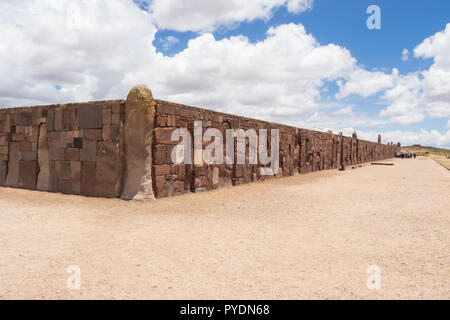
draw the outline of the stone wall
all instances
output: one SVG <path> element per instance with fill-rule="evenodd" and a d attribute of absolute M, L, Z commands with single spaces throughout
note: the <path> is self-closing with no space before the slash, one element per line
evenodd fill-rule
<path fill-rule="evenodd" d="M 292 176 L 297 173 L 307 173 L 321 170 L 338 169 L 342 164 L 349 166 L 374 161 L 386 159 L 394 157 L 396 146 L 360 140 L 355 136 L 351 138 L 340 135 L 303 129 L 221 113 L 160 100 L 156 100 L 156 115 L 154 133 L 153 160 L 153 179 L 155 194 L 157 198 L 179 195 L 190 192 L 209 191 L 220 187 L 244 184 L 284 176 Z M 172 150 L 178 142 L 171 141 L 171 136 L 173 131 L 178 128 L 187 128 L 193 138 L 194 134 L 194 121 L 202 120 L 203 134 L 209 127 L 220 129 L 224 139 L 223 143 L 226 144 L 225 129 L 270 129 L 278 129 L 280 133 L 280 170 L 273 176 L 261 176 L 259 169 L 264 166 L 260 164 L 254 165 L 225 164 L 217 165 L 174 165 L 171 158 Z M 235 158 L 238 150 L 235 146 Z M 248 161 L 248 149 L 246 156 Z"/>
<path fill-rule="evenodd" d="M 120 195 L 122 168 L 122 136 L 124 101 L 103 101 L 89 103 L 43 106 L 24 108 L 0 109 L 0 185 L 9 187 L 89 196 L 108 197 L 116 197 Z"/>
<path fill-rule="evenodd" d="M 8 109 L 0 109 L 0 186 L 101 197 L 120 197 L 124 199 L 152 199 L 216 189 L 221 187 L 244 184 L 272 178 L 339 168 L 393 157 L 398 146 L 359 140 L 355 134 L 351 137 L 297 128 L 153 99 L 150 91 L 144 85 L 132 89 L 127 100 L 122 100 Z M 177 142 L 171 140 L 172 132 L 178 128 L 186 128 L 194 138 L 194 121 L 202 121 L 203 133 L 209 128 L 217 128 L 222 134 L 226 144 L 226 129 L 264 129 L 271 130 L 278 129 L 280 134 L 279 170 L 272 176 L 261 175 L 260 168 L 269 166 L 260 163 L 252 164 L 185 164 L 177 165 L 172 162 L 171 153 Z M 235 140 L 234 156 L 236 160 L 239 151 Z M 246 158 L 248 163 L 249 153 L 246 147 Z M 203 148 L 209 144 L 202 141 Z"/>

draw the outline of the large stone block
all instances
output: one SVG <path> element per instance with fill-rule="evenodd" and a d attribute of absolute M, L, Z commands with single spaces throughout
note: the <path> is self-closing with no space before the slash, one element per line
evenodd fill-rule
<path fill-rule="evenodd" d="M 87 129 L 101 129 L 103 124 L 102 119 L 102 105 L 93 105 L 87 104 L 89 105 L 83 105 L 78 108 L 78 124 L 80 128 Z"/>
<path fill-rule="evenodd" d="M 19 155 L 20 153 L 19 159 L 25 161 L 36 161 L 37 159 L 37 152 L 33 151 L 20 151 Z"/>
<path fill-rule="evenodd" d="M 8 171 L 6 185 L 9 187 L 18 187 L 19 173 L 19 143 L 13 142 L 11 143 L 10 144 L 10 151 L 9 156 Z"/>
<path fill-rule="evenodd" d="M 80 159 L 80 153 L 79 149 L 75 148 L 67 148 L 66 150 L 65 148 L 64 158 L 65 160 L 72 161 L 79 161 Z"/>
<path fill-rule="evenodd" d="M 82 165 L 81 191 L 81 194 L 87 196 L 96 196 L 96 163 L 94 162 L 83 162 Z"/>
<path fill-rule="evenodd" d="M 33 123 L 33 113 L 30 111 L 26 111 L 28 112 L 19 112 L 17 115 L 16 124 L 20 126 L 31 126 Z"/>
<path fill-rule="evenodd" d="M 38 176 L 36 189 L 42 191 L 49 191 L 49 176 L 50 178 L 49 171 L 49 148 L 47 134 L 47 124 L 42 124 L 40 128 L 38 155 L 39 172 Z"/>
<path fill-rule="evenodd" d="M 156 128 L 155 130 L 154 128 L 155 143 L 158 144 L 170 144 L 168 145 L 174 144 L 178 144 L 178 141 L 172 141 L 171 138 L 172 134 L 175 129 L 176 128 Z"/>
<path fill-rule="evenodd" d="M 18 187 L 20 188 L 34 190 L 36 189 L 37 175 L 37 162 L 35 161 L 21 161 L 23 160 L 19 161 L 19 176 Z"/>
<path fill-rule="evenodd" d="M 96 141 L 102 140 L 102 135 L 103 137 L 102 130 L 100 129 L 85 129 L 84 132 L 84 138 L 88 140 L 98 140 Z"/>
<path fill-rule="evenodd" d="M 117 147 L 114 143 L 110 142 L 102 142 L 97 144 L 96 180 L 96 193 L 98 196 L 109 197 L 115 197 L 119 196 L 120 188 L 120 178 L 118 164 L 118 151 Z"/>
<path fill-rule="evenodd" d="M 7 165 L 0 165 L 0 186 L 5 186 L 6 184 L 7 167 Z"/>

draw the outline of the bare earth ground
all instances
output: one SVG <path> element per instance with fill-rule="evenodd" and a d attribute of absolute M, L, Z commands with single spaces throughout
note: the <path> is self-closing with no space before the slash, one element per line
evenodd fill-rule
<path fill-rule="evenodd" d="M 344 172 L 330 171 L 223 189 L 209 193 L 193 194 L 147 203 L 134 203 L 117 200 L 94 199 L 0 188 L 0 299 L 143 299 L 344 299 L 370 299 L 429 298 L 450 299 L 450 172 L 433 161 L 429 160 L 393 160 L 396 166 L 368 166 Z M 66 280 L 70 275 L 65 271 L 70 264 L 81 267 L 81 291 L 67 290 Z M 373 264 L 381 267 L 381 290 L 368 290 L 366 269 Z"/>

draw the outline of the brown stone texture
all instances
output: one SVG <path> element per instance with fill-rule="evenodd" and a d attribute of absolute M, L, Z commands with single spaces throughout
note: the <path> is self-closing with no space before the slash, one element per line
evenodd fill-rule
<path fill-rule="evenodd" d="M 153 160 L 154 190 L 157 198 L 167 197 L 188 192 L 198 192 L 210 190 L 229 185 L 239 185 L 277 177 L 289 176 L 322 170 L 337 169 L 344 165 L 351 165 L 390 158 L 394 157 L 395 147 L 388 145 L 358 140 L 355 132 L 351 138 L 335 134 L 302 129 L 211 111 L 168 102 L 156 99 L 156 112 L 154 133 Z M 268 129 L 269 137 L 271 130 L 278 129 L 280 133 L 280 141 L 279 170 L 272 176 L 262 176 L 260 170 L 263 166 L 258 159 L 258 164 L 248 164 L 248 139 L 246 143 L 246 164 L 236 164 L 237 155 L 236 140 L 235 143 L 234 164 L 190 165 L 184 165 L 184 175 L 173 171 L 169 172 L 168 167 L 171 163 L 171 149 L 178 143 L 171 141 L 172 132 L 176 129 L 182 127 L 186 128 L 190 131 L 193 144 L 194 121 L 202 121 L 203 133 L 209 128 L 215 128 L 220 130 L 226 143 L 225 129 L 253 129 L 258 133 L 258 129 Z M 227 151 L 224 146 L 224 160 Z M 181 182 L 184 182 L 184 188 L 181 188 Z M 269 140 L 267 148 L 271 148 Z"/>
<path fill-rule="evenodd" d="M 5 185 L 11 187 L 41 190 L 71 194 L 82 194 L 88 196 L 115 197 L 119 196 L 121 185 L 122 157 L 122 148 L 120 131 L 124 122 L 115 120 L 115 134 L 108 136 L 108 144 L 115 146 L 106 149 L 111 152 L 97 158 L 97 147 L 103 152 L 103 135 L 104 127 L 111 126 L 113 110 L 115 115 L 119 115 L 119 120 L 124 108 L 124 101 L 104 101 L 88 103 L 22 108 L 4 109 L 0 111 L 0 186 Z M 82 189 L 82 181 L 85 182 Z"/>
<path fill-rule="evenodd" d="M 145 85 L 140 85 L 133 88 L 128 95 L 125 107 L 125 124 L 123 132 L 124 148 L 125 150 L 124 163 L 125 170 L 124 175 L 124 185 L 121 198 L 128 200 L 150 200 L 154 199 L 152 170 L 153 154 L 152 150 L 153 142 L 153 132 L 156 108 L 152 93 Z"/>
<path fill-rule="evenodd" d="M 376 143 L 358 139 L 356 131 L 351 138 L 329 132 L 321 132 L 297 128 L 153 99 L 151 91 L 144 86 L 137 86 L 131 90 L 126 101 L 120 100 L 20 108 L 0 109 L 0 186 L 102 197 L 120 197 L 124 199 L 145 200 L 211 190 L 227 186 L 244 184 L 269 179 L 322 170 L 336 169 L 368 162 L 392 158 L 400 146 L 392 143 L 387 145 L 381 144 L 381 136 Z M 171 141 L 172 132 L 178 128 L 186 128 L 191 134 L 193 151 L 194 121 L 202 121 L 203 133 L 209 128 L 216 128 L 222 133 L 225 146 L 227 137 L 225 133 L 227 129 L 255 130 L 258 135 L 260 129 L 267 129 L 269 137 L 272 130 L 277 129 L 280 133 L 279 171 L 269 176 L 261 175 L 261 169 L 267 167 L 258 160 L 257 164 L 249 164 L 248 138 L 246 142 L 245 154 L 238 154 L 237 141 L 234 141 L 234 152 L 231 156 L 236 163 L 238 156 L 244 156 L 246 164 L 173 164 L 171 157 L 172 151 L 178 142 Z M 204 149 L 211 142 L 200 141 Z M 223 151 L 224 162 L 226 158 L 226 147 Z M 271 149 L 271 140 L 266 148 Z"/>

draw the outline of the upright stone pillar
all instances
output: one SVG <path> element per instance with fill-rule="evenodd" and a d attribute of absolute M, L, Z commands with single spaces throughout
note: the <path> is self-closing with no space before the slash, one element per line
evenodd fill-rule
<path fill-rule="evenodd" d="M 153 133 L 156 110 L 156 104 L 153 98 L 151 90 L 144 85 L 140 85 L 131 89 L 127 98 L 125 110 L 124 137 L 124 180 L 121 198 L 125 200 L 138 200 L 143 201 L 155 199 L 153 190 L 152 179 L 152 149 Z"/>

